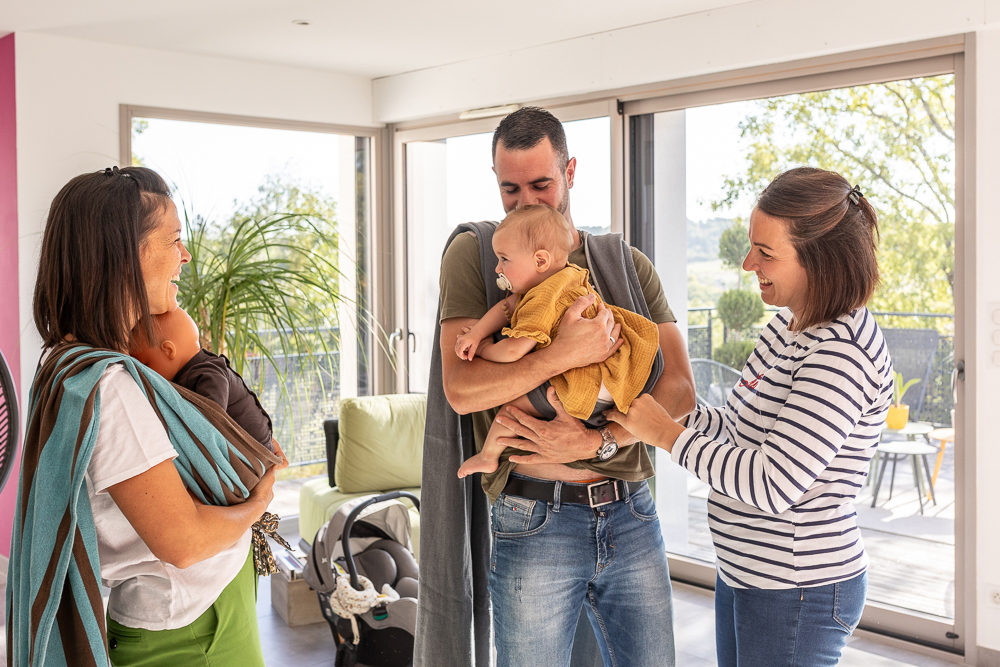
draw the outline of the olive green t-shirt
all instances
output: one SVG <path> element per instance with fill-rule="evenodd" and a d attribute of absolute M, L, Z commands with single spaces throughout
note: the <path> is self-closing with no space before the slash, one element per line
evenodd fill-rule
<path fill-rule="evenodd" d="M 454 240 L 445 252 L 440 275 L 441 321 L 453 318 L 482 318 L 488 310 L 477 236 L 470 232 L 461 234 Z M 629 446 L 623 446 L 611 460 L 604 462 L 594 459 L 566 464 L 570 467 L 590 470 L 601 476 L 637 481 L 653 477 L 654 471 L 645 447 L 636 443 Z M 632 248 L 632 256 L 643 294 L 650 312 L 650 319 L 657 324 L 677 321 L 669 307 L 658 276 L 650 260 L 637 249 Z M 514 465 L 508 461 L 510 455 L 522 452 L 508 448 L 501 457 L 499 467 L 495 473 L 483 475 L 483 484 L 492 504 L 499 495 Z M 481 449 L 491 425 L 499 410 L 498 406 L 472 415 L 477 451 Z M 568 256 L 568 262 L 589 270 L 583 243 Z M 454 353 L 450 348 L 442 353 Z"/>

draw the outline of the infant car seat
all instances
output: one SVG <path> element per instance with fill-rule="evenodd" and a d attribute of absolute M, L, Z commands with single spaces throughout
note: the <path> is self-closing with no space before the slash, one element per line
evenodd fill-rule
<path fill-rule="evenodd" d="M 302 576 L 316 590 L 323 615 L 330 625 L 337 648 L 336 667 L 409 667 L 412 663 L 418 592 L 418 567 L 411 548 L 409 511 L 398 498 L 405 497 L 411 500 L 419 511 L 419 499 L 407 492 L 397 491 L 385 494 L 360 497 L 342 505 L 316 535 Z"/>

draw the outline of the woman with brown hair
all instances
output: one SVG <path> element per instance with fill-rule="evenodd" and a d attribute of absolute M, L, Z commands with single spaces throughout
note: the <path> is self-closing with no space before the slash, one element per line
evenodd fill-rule
<path fill-rule="evenodd" d="M 654 401 L 639 397 L 625 416 L 614 410 L 607 416 L 646 442 L 671 452 L 673 460 L 710 485 L 709 522 L 717 554 L 716 623 L 718 661 L 721 667 L 766 667 L 835 665 L 864 608 L 868 562 L 851 504 L 865 480 L 891 398 L 892 366 L 880 329 L 865 305 L 878 283 L 876 214 L 862 194 L 837 173 L 803 167 L 780 174 L 761 194 L 748 224 L 751 247 L 742 267 L 757 274 L 763 302 L 782 308 L 765 328 L 724 408 L 699 407 L 679 425 Z"/>
<path fill-rule="evenodd" d="M 81 175 L 71 180 L 53 200 L 43 238 L 34 299 L 34 319 L 45 348 L 32 384 L 7 587 L 7 665 L 152 665 L 264 664 L 257 628 L 255 603 L 257 552 L 251 557 L 251 532 L 256 546 L 263 540 L 258 523 L 271 500 L 275 471 L 288 465 L 279 448 L 273 454 L 234 424 L 218 406 L 171 384 L 127 354 L 137 339 L 154 340 L 152 316 L 176 309 L 177 278 L 190 257 L 181 240 L 181 224 L 165 182 L 149 168 L 131 167 Z M 99 581 L 111 589 L 106 616 Z"/>

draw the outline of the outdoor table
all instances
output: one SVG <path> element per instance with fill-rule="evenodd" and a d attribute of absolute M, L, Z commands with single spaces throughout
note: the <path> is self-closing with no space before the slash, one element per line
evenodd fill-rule
<path fill-rule="evenodd" d="M 920 422 L 908 421 L 902 429 L 891 429 L 883 426 L 882 435 L 894 434 L 906 436 L 907 441 L 914 441 L 916 436 L 923 435 L 927 440 L 931 432 L 935 430 L 932 424 L 925 422 Z M 877 475 L 878 464 L 880 459 L 881 443 L 873 458 L 871 464 L 871 472 L 866 482 L 870 483 L 872 479 Z"/>
<path fill-rule="evenodd" d="M 938 453 L 938 449 L 930 444 L 929 436 L 934 430 L 934 425 L 924 422 L 908 422 L 902 429 L 883 428 L 882 435 L 899 434 L 907 436 L 905 441 L 881 441 L 872 462 L 872 475 L 876 474 L 881 455 L 885 455 L 886 460 L 882 462 L 882 468 L 878 475 L 873 494 L 872 507 L 875 507 L 880 486 L 888 463 L 893 463 L 893 474 L 890 479 L 889 499 L 893 493 L 895 465 L 900 458 L 907 456 L 911 457 L 915 485 L 917 488 L 921 514 L 923 514 L 924 498 L 923 479 L 921 473 L 920 459 L 927 477 L 929 489 L 928 493 L 932 502 L 936 504 L 931 473 L 925 455 Z M 923 435 L 925 442 L 918 442 L 915 437 Z"/>

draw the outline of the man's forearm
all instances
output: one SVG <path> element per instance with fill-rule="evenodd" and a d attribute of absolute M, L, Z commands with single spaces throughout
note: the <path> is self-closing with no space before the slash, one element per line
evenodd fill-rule
<path fill-rule="evenodd" d="M 557 365 L 558 361 L 540 350 L 511 363 L 495 363 L 478 357 L 470 362 L 464 362 L 450 370 L 445 381 L 445 393 L 453 409 L 461 414 L 486 410 L 511 401 L 527 393 L 549 379 L 567 370 Z"/>
<path fill-rule="evenodd" d="M 448 344 L 466 323 L 463 319 L 443 321 L 441 332 L 443 384 L 446 396 L 454 411 L 464 414 L 488 409 L 503 404 L 527 393 L 550 378 L 568 370 L 565 362 L 547 348 L 528 354 L 516 361 L 509 363 L 494 363 L 477 357 L 471 361 L 460 360 L 452 353 L 453 360 L 447 356 Z"/>
<path fill-rule="evenodd" d="M 586 308 L 593 304 L 596 297 L 589 295 L 580 298 L 565 312 L 561 320 L 559 333 L 549 346 L 527 355 L 513 363 L 497 364 L 477 359 L 470 362 L 459 359 L 457 355 L 448 353 L 464 326 L 471 326 L 477 320 L 469 318 L 451 318 L 441 322 L 442 376 L 445 394 L 454 410 L 462 414 L 486 409 L 508 402 L 530 391 L 545 381 L 570 369 L 604 361 L 619 348 L 623 341 L 619 339 L 620 326 L 614 322 L 612 312 L 602 304 L 598 305 L 596 317 L 583 319 L 582 314 Z"/>

